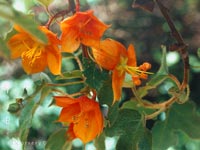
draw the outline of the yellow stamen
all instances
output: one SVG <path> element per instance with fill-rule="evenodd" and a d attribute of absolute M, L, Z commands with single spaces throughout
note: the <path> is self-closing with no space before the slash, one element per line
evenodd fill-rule
<path fill-rule="evenodd" d="M 150 72 L 145 71 L 151 68 L 151 65 L 150 64 L 146 62 L 139 66 L 140 67 L 135 66 L 137 67 L 129 66 L 127 65 L 128 59 L 127 57 L 120 57 L 120 62 L 117 67 L 117 71 L 118 70 L 120 75 L 121 75 L 125 72 L 126 72 L 132 76 L 133 79 L 134 77 L 134 81 L 136 85 L 139 85 L 141 83 L 140 78 L 143 79 L 147 79 L 149 73 L 150 74 L 154 74 Z"/>

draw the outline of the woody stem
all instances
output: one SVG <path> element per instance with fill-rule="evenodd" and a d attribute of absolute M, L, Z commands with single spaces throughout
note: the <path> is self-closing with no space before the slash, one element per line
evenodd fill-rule
<path fill-rule="evenodd" d="M 179 51 L 182 58 L 184 67 L 183 80 L 180 88 L 182 89 L 180 90 L 184 90 L 187 87 L 189 75 L 189 60 L 188 53 L 187 48 L 188 50 L 188 45 L 186 44 L 185 43 L 181 35 L 177 30 L 169 14 L 169 12 L 167 8 L 162 4 L 160 0 L 156 0 L 157 3 L 161 11 L 161 12 L 163 15 L 169 26 L 172 33 L 172 36 L 176 39 L 178 48 L 175 50 Z"/>

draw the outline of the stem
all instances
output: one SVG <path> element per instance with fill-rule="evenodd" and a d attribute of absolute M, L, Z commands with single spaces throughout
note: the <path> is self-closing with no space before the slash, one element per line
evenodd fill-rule
<path fill-rule="evenodd" d="M 74 15 L 76 12 L 76 6 L 74 0 L 68 0 L 70 10 Z"/>
<path fill-rule="evenodd" d="M 149 115 L 147 115 L 145 116 L 145 120 L 149 120 L 154 118 L 160 114 L 162 112 L 166 110 L 165 108 L 160 108 L 159 110 Z"/>
<path fill-rule="evenodd" d="M 76 61 L 79 67 L 80 71 L 83 71 L 84 70 L 82 65 L 81 61 L 78 56 L 75 56 L 74 58 Z"/>
<path fill-rule="evenodd" d="M 136 98 L 136 99 L 141 106 L 151 109 L 158 109 L 165 108 L 166 109 L 167 108 L 177 100 L 177 97 L 172 97 L 168 100 L 164 102 L 156 104 L 155 104 L 148 102 L 143 101 L 139 96 L 136 91 L 135 86 L 133 86 L 132 90 Z"/>
<path fill-rule="evenodd" d="M 160 0 L 155 0 L 157 3 L 161 11 L 161 12 L 163 15 L 169 26 L 172 33 L 172 36 L 176 39 L 178 48 L 177 50 L 179 51 L 182 58 L 184 67 L 183 80 L 181 85 L 180 90 L 184 90 L 187 87 L 189 75 L 189 63 L 188 50 L 187 52 L 188 45 L 186 44 L 185 43 L 181 35 L 177 30 L 169 14 L 169 12 L 167 8 L 162 4 Z"/>
<path fill-rule="evenodd" d="M 66 93 L 58 89 L 52 89 L 52 92 L 56 92 L 62 94 L 62 96 L 66 96 L 71 98 L 75 98 L 73 97 L 81 95 L 83 94 L 80 92 L 75 93 L 71 94 Z"/>
<path fill-rule="evenodd" d="M 27 101 L 31 101 L 35 96 L 36 98 L 36 96 L 46 85 L 47 84 L 43 82 L 35 91 L 35 92 L 26 98 L 24 99 Z"/>
<path fill-rule="evenodd" d="M 80 10 L 80 1 L 78 0 L 76 0 L 76 12 L 79 12 Z"/>
<path fill-rule="evenodd" d="M 58 82 L 58 84 L 50 83 L 46 84 L 49 86 L 64 86 L 71 85 L 84 83 L 84 81 L 76 81 L 72 82 L 64 83 L 59 84 Z"/>
<path fill-rule="evenodd" d="M 83 57 L 88 58 L 89 58 L 88 49 L 87 51 L 87 46 L 86 46 L 82 44 L 81 45 Z"/>
<path fill-rule="evenodd" d="M 63 16 L 69 13 L 71 11 L 67 10 L 63 10 L 59 12 L 54 15 L 55 16 L 50 17 L 49 21 L 47 22 L 46 26 L 49 30 L 50 24 L 51 26 L 52 21 L 59 17 Z"/>

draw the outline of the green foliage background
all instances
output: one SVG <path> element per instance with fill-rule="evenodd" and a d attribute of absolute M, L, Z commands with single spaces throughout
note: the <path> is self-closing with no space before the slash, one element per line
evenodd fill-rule
<path fill-rule="evenodd" d="M 118 103 L 109 111 L 108 118 L 111 122 L 111 126 L 95 141 L 95 146 L 101 150 L 105 148 L 109 150 L 115 149 L 136 149 L 139 140 L 139 148 L 142 150 L 150 150 L 151 146 L 155 150 L 200 150 L 200 118 L 199 114 L 200 106 L 200 95 L 199 91 L 200 87 L 200 58 L 196 51 L 200 46 L 200 32 L 199 28 L 200 24 L 200 1 L 196 0 L 168 0 L 164 2 L 169 10 L 177 28 L 182 35 L 185 41 L 189 44 L 190 69 L 190 102 L 182 105 L 174 104 L 172 108 L 165 113 L 161 113 L 158 117 L 145 123 L 141 121 L 143 117 L 137 112 L 144 112 L 148 114 L 149 110 L 144 110 L 131 102 L 124 102 L 132 97 L 128 89 L 123 89 L 123 97 L 122 101 L 124 101 L 123 110 L 118 111 Z M 61 145 L 65 149 L 71 148 L 75 150 L 84 149 L 80 141 L 74 141 L 72 146 L 64 140 L 60 140 L 59 143 L 55 143 L 54 138 L 62 136 L 65 129 L 60 129 L 61 125 L 55 121 L 61 109 L 55 106 L 48 107 L 52 102 L 52 97 L 43 98 L 49 89 L 44 89 L 39 93 L 35 95 L 34 101 L 30 101 L 29 107 L 23 110 L 22 114 L 30 114 L 27 116 L 33 118 L 32 122 L 30 118 L 22 117 L 19 120 L 20 113 L 11 114 L 7 111 L 9 104 L 16 102 L 16 98 L 22 98 L 33 93 L 41 83 L 40 79 L 49 80 L 53 80 L 53 76 L 49 75 L 48 72 L 28 76 L 24 73 L 19 60 L 10 61 L 7 57 L 9 54 L 4 41 L 13 34 L 12 30 L 12 23 L 19 23 L 34 35 L 44 42 L 46 41 L 45 37 L 35 29 L 37 23 L 44 24 L 48 21 L 48 16 L 43 6 L 35 0 L 9 0 L 11 1 L 0 0 L 0 99 L 0 149 L 22 149 L 19 137 L 25 144 L 26 149 L 43 150 L 48 139 L 50 139 L 45 149 L 55 149 L 55 144 Z M 81 10 L 93 9 L 96 16 L 108 24 L 112 24 L 112 27 L 105 33 L 105 37 L 111 37 L 121 42 L 127 46 L 131 43 L 135 44 L 139 64 L 145 61 L 151 62 L 152 66 L 151 72 L 157 72 L 160 66 L 162 53 L 161 49 L 161 45 L 169 45 L 175 42 L 164 19 L 156 6 L 152 13 L 136 8 L 132 8 L 133 0 L 81 0 Z M 107 73 L 105 70 L 103 78 L 98 78 L 99 70 L 91 70 L 91 72 L 84 72 L 84 76 L 97 76 L 91 80 L 85 82 L 89 85 L 101 93 L 97 96 L 103 104 L 106 99 L 112 99 L 112 95 L 106 94 L 111 91 L 110 80 L 106 80 Z M 177 52 L 168 52 L 166 53 L 168 71 L 182 80 L 182 62 Z M 152 90 L 145 98 L 154 102 L 161 102 L 169 97 L 168 90 L 173 84 L 167 80 L 165 84 L 161 84 L 156 90 Z M 53 14 L 68 7 L 66 1 L 62 0 L 56 0 L 48 7 L 52 14 Z M 67 73 L 78 68 L 76 63 L 71 58 L 68 62 L 63 58 L 63 71 Z M 73 93 L 81 89 L 83 85 L 72 85 L 61 89 L 67 92 Z M 88 65 L 88 61 L 84 60 L 85 67 L 94 68 L 95 63 Z M 51 29 L 59 32 L 58 25 L 52 24 Z M 86 146 L 86 149 L 94 149 L 94 145 L 90 143 Z M 55 82 L 60 83 L 65 81 L 57 79 Z M 107 101 L 107 105 L 111 105 L 113 101 Z M 28 138 L 26 133 L 28 128 L 30 129 Z M 103 81 L 99 84 L 94 84 L 99 80 Z M 76 75 L 79 76 L 79 72 L 72 72 Z M 67 79 L 66 80 L 75 81 L 78 79 Z M 18 129 L 20 123 L 22 129 Z M 14 105 L 17 110 L 19 106 Z M 102 142 L 106 138 L 106 143 Z M 134 142 L 130 142 L 124 143 L 130 140 Z M 34 117 L 31 115 L 35 112 Z"/>

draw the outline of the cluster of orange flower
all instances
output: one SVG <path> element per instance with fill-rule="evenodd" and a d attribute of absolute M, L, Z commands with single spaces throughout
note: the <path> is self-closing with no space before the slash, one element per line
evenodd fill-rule
<path fill-rule="evenodd" d="M 49 43 L 43 43 L 18 26 L 14 26 L 18 33 L 11 37 L 8 43 L 8 45 L 11 51 L 11 57 L 16 58 L 21 57 L 23 67 L 26 73 L 30 74 L 43 71 L 47 66 L 54 75 L 61 75 L 61 61 L 62 57 L 61 53 L 64 52 L 72 53 L 76 51 L 81 44 L 91 48 L 95 62 L 103 68 L 112 71 L 112 85 L 114 96 L 114 102 L 120 99 L 124 80 L 126 73 L 130 75 L 134 84 L 139 86 L 141 83 L 141 79 L 146 79 L 148 74 L 147 70 L 151 68 L 150 64 L 146 62 L 139 66 L 137 66 L 135 51 L 133 45 L 129 45 L 128 50 L 120 43 L 111 39 L 100 40 L 103 34 L 110 26 L 103 23 L 94 16 L 92 11 L 87 11 L 85 12 L 77 12 L 72 16 L 67 18 L 60 23 L 62 33 L 60 38 L 55 34 L 44 26 L 40 26 L 39 30 L 46 34 Z M 68 136 L 69 134 L 70 139 L 79 138 L 85 143 L 90 141 L 100 134 L 103 128 L 103 119 L 99 105 L 94 99 L 90 99 L 85 96 L 82 96 L 76 99 L 65 97 L 57 97 L 55 99 L 57 105 L 63 107 L 60 116 L 59 121 L 69 123 Z"/>

